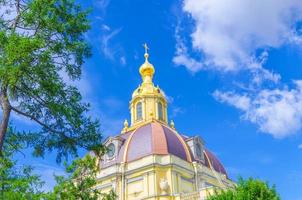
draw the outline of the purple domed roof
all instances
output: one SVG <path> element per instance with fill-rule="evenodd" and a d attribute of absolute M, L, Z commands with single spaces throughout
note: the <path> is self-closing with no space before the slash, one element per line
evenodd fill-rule
<path fill-rule="evenodd" d="M 114 164 L 124 162 L 129 162 L 134 161 L 149 155 L 166 155 L 171 154 L 180 158 L 188 162 L 192 162 L 193 155 L 190 149 L 186 143 L 186 136 L 182 136 L 173 129 L 158 122 L 152 122 L 139 127 L 133 131 L 128 132 L 117 136 L 122 142 L 121 146 L 117 154 L 116 160 L 108 161 L 103 161 L 101 164 L 102 167 L 107 167 Z M 205 166 L 212 168 L 216 171 L 221 173 L 227 175 L 225 170 L 223 166 L 213 153 L 205 149 L 204 154 L 205 162 Z"/>
<path fill-rule="evenodd" d="M 223 174 L 227 176 L 226 170 L 225 169 L 221 163 L 214 154 L 206 149 L 205 149 L 204 153 L 205 161 L 205 165 L 210 168 L 214 168 L 215 170 L 216 171 Z"/>
<path fill-rule="evenodd" d="M 139 127 L 133 131 L 128 132 L 117 136 L 122 142 L 122 144 L 118 152 L 116 159 L 109 161 L 104 161 L 101 163 L 102 167 L 107 167 L 114 164 L 124 162 L 130 162 L 142 158 L 146 156 L 155 154 L 158 155 L 166 155 L 171 154 L 189 162 L 193 161 L 191 155 L 189 148 L 186 143 L 184 139 L 174 130 L 158 122 L 152 122 Z"/>
<path fill-rule="evenodd" d="M 190 153 L 187 146 L 185 142 L 182 138 L 177 132 L 170 128 L 164 125 L 157 122 L 153 122 L 140 127 L 131 133 L 127 142 L 127 151 L 124 152 L 124 156 L 125 162 L 129 162 L 146 156 L 154 154 L 161 155 L 166 155 L 171 154 L 176 156 L 182 159 L 187 161 L 191 161 Z"/>

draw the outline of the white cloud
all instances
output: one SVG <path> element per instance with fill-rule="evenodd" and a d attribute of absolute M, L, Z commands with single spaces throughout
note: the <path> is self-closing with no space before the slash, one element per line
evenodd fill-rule
<path fill-rule="evenodd" d="M 102 18 L 106 13 L 108 5 L 109 7 L 110 1 L 111 0 L 98 0 L 94 1 L 96 7 L 99 9 L 99 13 L 101 16 Z"/>
<path fill-rule="evenodd" d="M 190 69 L 190 71 L 192 71 L 194 73 L 202 69 L 203 68 L 203 64 L 190 57 L 186 54 L 180 54 L 178 55 L 173 58 L 173 62 L 177 64 L 178 65 L 183 65 Z"/>
<path fill-rule="evenodd" d="M 302 0 L 248 0 L 244 1 L 240 0 L 184 0 L 182 9 L 193 19 L 195 27 L 190 36 L 193 52 L 201 55 L 199 60 L 188 55 L 186 47 L 180 38 L 177 27 L 176 34 L 177 46 L 176 55 L 173 60 L 178 65 L 185 65 L 190 71 L 195 72 L 205 68 L 216 69 L 222 71 L 237 71 L 243 69 L 262 69 L 262 64 L 258 55 L 259 51 L 267 52 L 270 48 L 277 48 L 287 43 L 300 43 L 302 37 L 297 32 L 294 28 L 296 23 L 302 20 Z M 265 71 L 266 77 L 271 78 L 269 74 L 269 71 Z"/>
<path fill-rule="evenodd" d="M 302 128 L 302 81 L 295 81 L 294 87 L 290 88 L 286 86 L 278 90 L 277 86 L 282 84 L 280 75 L 265 68 L 265 64 L 269 57 L 270 50 L 279 48 L 289 44 L 293 44 L 298 45 L 302 43 L 302 29 L 298 30 L 298 23 L 302 21 L 302 0 L 248 0 L 244 1 L 238 0 L 183 0 L 182 9 L 186 15 L 182 17 L 175 31 L 176 43 L 176 52 L 173 61 L 176 65 L 183 65 L 193 73 L 203 70 L 215 70 L 221 72 L 234 72 L 243 71 L 250 81 L 244 93 L 214 91 L 213 96 L 218 100 L 233 106 L 243 112 L 242 119 L 247 120 L 257 125 L 260 131 L 270 134 L 277 138 L 280 138 L 295 134 Z M 192 19 L 193 23 L 193 28 L 189 36 L 187 34 L 188 18 Z M 265 89 L 264 81 L 271 81 L 270 87 L 275 89 Z"/>
<path fill-rule="evenodd" d="M 179 25 L 176 29 L 176 35 L 175 33 L 177 45 L 176 46 L 176 54 L 174 58 L 173 57 L 173 62 L 178 65 L 182 65 L 187 67 L 190 71 L 194 73 L 204 68 L 204 67 L 203 63 L 189 56 L 187 47 L 185 46 L 184 42 L 179 35 Z"/>
<path fill-rule="evenodd" d="M 185 113 L 185 109 L 181 108 L 182 107 L 173 106 L 172 108 L 172 112 L 171 116 L 172 118 L 176 117 L 180 114 L 181 114 Z"/>
<path fill-rule="evenodd" d="M 110 42 L 115 36 L 119 34 L 122 29 L 120 28 L 119 28 L 105 34 L 101 37 L 101 50 L 104 56 L 109 59 L 113 60 L 116 53 L 116 48 L 113 48 Z"/>
<path fill-rule="evenodd" d="M 111 29 L 108 25 L 104 24 L 101 26 L 101 29 L 104 31 L 110 31 Z"/>
<path fill-rule="evenodd" d="M 273 135 L 276 138 L 281 138 L 292 135 L 296 133 L 301 130 L 302 124 L 302 81 L 295 81 L 295 88 L 291 89 L 286 88 L 280 89 L 275 89 L 271 90 L 265 89 L 260 90 L 258 93 L 248 94 L 240 94 L 233 92 L 227 92 L 215 91 L 213 95 L 218 101 L 226 103 L 235 107 L 243 112 L 242 119 L 247 120 L 257 125 L 260 131 Z"/>
<path fill-rule="evenodd" d="M 124 49 L 121 44 L 114 42 L 114 40 L 122 30 L 122 28 L 114 29 L 113 29 L 107 25 L 102 25 L 102 27 L 101 28 L 103 33 L 100 39 L 101 42 L 100 49 L 101 52 L 105 58 L 110 60 L 113 61 L 119 61 L 120 64 L 124 66 L 127 62 L 126 56 L 124 52 Z"/>
<path fill-rule="evenodd" d="M 233 92 L 228 92 L 224 93 L 216 90 L 213 94 L 214 97 L 221 102 L 230 104 L 231 105 L 232 105 L 238 109 L 243 110 L 247 110 L 249 109 L 251 104 L 251 100 L 248 96 L 244 95 L 240 95 L 232 93 Z"/>

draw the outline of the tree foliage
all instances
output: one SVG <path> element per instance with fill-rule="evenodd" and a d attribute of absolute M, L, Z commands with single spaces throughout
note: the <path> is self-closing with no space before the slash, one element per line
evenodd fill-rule
<path fill-rule="evenodd" d="M 15 162 L 10 159 L 6 157 L 0 157 L 0 199 L 11 200 L 23 200 L 34 199 L 32 200 L 38 199 L 42 199 L 44 194 L 40 190 L 43 184 L 38 175 L 33 175 L 32 172 L 33 168 L 29 166 L 24 166 L 19 169 L 16 167 Z"/>
<path fill-rule="evenodd" d="M 29 166 L 18 166 L 16 161 L 12 158 L 15 153 L 21 148 L 22 148 L 22 144 L 17 140 L 16 136 L 12 133 L 12 129 L 9 128 L 5 145 L 5 150 L 0 158 L 0 199 L 7 200 L 26 200 L 30 199 L 34 200 L 43 199 L 45 194 L 41 190 L 43 183 L 40 179 L 40 177 L 32 173 L 33 168 Z"/>
<path fill-rule="evenodd" d="M 231 189 L 224 191 L 216 191 L 215 194 L 209 197 L 208 200 L 280 200 L 280 198 L 275 189 L 275 186 L 270 187 L 269 184 L 257 179 L 250 178 L 246 180 L 239 178 L 238 184 L 236 188 L 235 189 Z"/>
<path fill-rule="evenodd" d="M 100 199 L 107 200 L 115 200 L 117 195 L 112 191 L 108 194 L 102 194 L 99 189 L 95 187 L 97 183 L 97 174 L 98 170 L 97 159 L 98 158 L 87 155 L 83 158 L 75 160 L 72 164 L 66 167 L 66 171 L 69 175 L 67 178 L 63 176 L 57 176 L 56 178 L 57 184 L 54 189 L 53 193 L 48 196 L 48 200 L 64 199 L 69 200 L 96 200 Z"/>
<path fill-rule="evenodd" d="M 94 153 L 95 156 L 88 155 L 83 158 L 79 158 L 73 161 L 71 165 L 66 164 L 66 176 L 55 176 L 57 183 L 53 190 L 54 191 L 46 192 L 42 191 L 42 187 L 44 184 L 38 175 L 33 174 L 33 168 L 29 166 L 20 166 L 17 162 L 13 160 L 13 156 L 23 148 L 24 148 L 24 144 L 14 133 L 13 129 L 9 127 L 6 140 L 4 144 L 5 150 L 0 158 L 0 200 L 56 200 L 97 200 L 101 199 L 106 200 L 115 200 L 117 195 L 112 191 L 108 194 L 103 194 L 95 187 L 97 183 L 98 161 L 98 156 Z M 99 154 L 102 154 L 101 149 Z"/>
<path fill-rule="evenodd" d="M 0 199 L 97 199 L 100 195 L 108 199 L 114 199 L 114 193 L 107 195 L 100 194 L 98 190 L 92 188 L 96 185 L 96 159 L 88 156 L 83 159 L 76 160 L 67 169 L 68 177 L 56 177 L 57 185 L 53 191 L 46 194 L 40 190 L 43 183 L 38 176 L 32 174 L 32 167 L 18 167 L 13 158 L 15 152 L 29 145 L 34 148 L 34 155 L 43 156 L 46 151 L 57 150 L 57 161 L 60 162 L 62 157 L 66 158 L 70 154 L 76 156 L 79 147 L 103 154 L 104 148 L 101 144 L 101 135 L 99 129 L 99 122 L 88 116 L 89 104 L 83 102 L 81 94 L 71 82 L 80 79 L 84 59 L 90 56 L 90 48 L 83 35 L 91 28 L 88 16 L 89 10 L 84 10 L 73 0 L 0 0 L 0 102 L 2 113 L 0 113 Z M 12 113 L 23 116 L 40 127 L 32 131 L 12 130 L 9 126 L 11 119 Z"/>
<path fill-rule="evenodd" d="M 92 149 L 101 142 L 101 137 L 98 129 L 99 123 L 88 116 L 89 104 L 83 103 L 81 95 L 77 88 L 67 83 L 81 78 L 81 68 L 86 57 L 90 56 L 90 48 L 85 39 L 84 34 L 90 27 L 87 17 L 89 11 L 83 9 L 72 0 L 0 0 L 0 100 L 2 111 L 0 129 L 0 152 L 1 152 L 10 117 L 12 112 L 22 116 L 34 122 L 41 127 L 39 131 L 20 132 L 19 137 L 23 140 L 27 140 L 35 149 L 34 153 L 38 156 L 43 156 L 46 150 L 57 150 L 58 161 L 69 154 L 77 155 L 77 147 Z"/>

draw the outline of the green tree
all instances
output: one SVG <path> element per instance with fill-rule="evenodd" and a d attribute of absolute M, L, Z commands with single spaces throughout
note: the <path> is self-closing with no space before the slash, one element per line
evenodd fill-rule
<path fill-rule="evenodd" d="M 0 199 L 7 200 L 26 200 L 31 199 L 36 200 L 43 198 L 43 194 L 40 190 L 43 184 L 38 175 L 33 175 L 32 172 L 33 169 L 29 166 L 25 166 L 17 168 L 15 162 L 10 159 L 10 158 L 1 156 L 0 159 Z"/>
<path fill-rule="evenodd" d="M 83 103 L 81 95 L 76 87 L 72 86 L 69 81 L 79 80 L 81 76 L 81 69 L 85 58 L 90 56 L 90 48 L 85 39 L 84 35 L 90 27 L 88 18 L 89 10 L 84 10 L 72 0 L 0 0 L 0 103 L 1 107 L 0 120 L 0 180 L 1 199 L 94 199 L 101 195 L 106 199 L 114 199 L 114 193 L 103 195 L 93 188 L 96 182 L 95 178 L 96 168 L 91 168 L 95 158 L 86 157 L 75 161 L 67 170 L 71 177 L 57 177 L 58 184 L 55 188 L 53 193 L 45 194 L 38 189 L 43 185 L 38 176 L 32 174 L 32 167 L 17 168 L 17 164 L 12 158 L 15 152 L 25 147 L 19 144 L 24 141 L 33 147 L 35 156 L 43 156 L 46 151 L 57 150 L 57 162 L 61 161 L 62 157 L 66 158 L 69 154 L 76 156 L 78 147 L 88 149 L 101 154 L 105 151 L 101 143 L 101 135 L 99 129 L 99 122 L 88 116 L 89 104 Z M 36 131 L 22 131 L 11 133 L 9 126 L 12 113 L 22 116 L 36 123 L 41 128 Z M 68 192 L 72 191 L 72 195 Z"/>
<path fill-rule="evenodd" d="M 47 199 L 50 200 L 64 199 L 69 200 L 97 200 L 101 198 L 104 200 L 115 200 L 117 195 L 112 191 L 108 194 L 103 194 L 95 187 L 97 183 L 96 178 L 99 167 L 98 166 L 97 158 L 92 156 L 88 154 L 83 158 L 77 159 L 70 165 L 66 167 L 66 171 L 69 175 L 67 178 L 63 176 L 56 176 L 57 185 L 55 187 L 53 192 L 48 195 Z"/>
<path fill-rule="evenodd" d="M 6 142 L 4 144 L 5 150 L 0 158 L 0 199 L 7 200 L 26 200 L 30 199 L 35 200 L 42 199 L 45 194 L 41 190 L 43 183 L 40 179 L 40 177 L 32 173 L 33 169 L 29 166 L 18 166 L 16 161 L 12 159 L 15 152 L 22 148 L 22 144 L 18 141 L 17 137 L 13 134 L 11 128 L 8 130 Z"/>
<path fill-rule="evenodd" d="M 99 123 L 88 116 L 89 104 L 83 103 L 81 95 L 77 88 L 67 83 L 81 78 L 81 68 L 86 57 L 90 56 L 90 48 L 84 38 L 84 34 L 90 27 L 87 16 L 89 11 L 83 9 L 72 0 L 0 0 L 0 102 L 2 110 L 0 124 L 0 154 L 3 150 L 3 145 L 11 113 L 21 115 L 40 126 L 39 131 L 23 132 L 18 133 L 20 139 L 29 141 L 34 148 L 34 154 L 42 157 L 47 150 L 57 150 L 57 161 L 61 162 L 61 158 L 71 154 L 76 155 L 78 147 L 91 149 L 100 144 L 101 136 L 98 129 Z"/>
<path fill-rule="evenodd" d="M 250 178 L 246 180 L 239 178 L 238 184 L 235 189 L 231 189 L 223 191 L 215 191 L 215 194 L 209 197 L 208 200 L 280 200 L 280 198 L 275 189 L 275 186 L 270 187 L 268 183 L 262 181 L 257 179 Z"/>
<path fill-rule="evenodd" d="M 33 168 L 29 166 L 20 166 L 12 157 L 18 152 L 24 148 L 25 143 L 19 140 L 18 135 L 15 135 L 13 129 L 9 127 L 4 145 L 4 150 L 2 155 L 0 158 L 0 200 L 45 200 L 77 200 L 81 199 L 86 200 L 96 200 L 101 198 L 104 200 L 115 200 L 117 195 L 112 191 L 108 194 L 102 194 L 97 188 L 93 188 L 97 185 L 96 177 L 98 170 L 99 162 L 99 155 L 94 154 L 94 156 L 87 155 L 83 158 L 74 160 L 71 165 L 66 166 L 66 176 L 56 176 L 57 185 L 54 188 L 52 192 L 45 193 L 41 190 L 44 183 L 41 180 L 39 176 L 33 174 Z M 104 149 L 100 148 L 97 152 L 100 154 L 104 154 Z"/>

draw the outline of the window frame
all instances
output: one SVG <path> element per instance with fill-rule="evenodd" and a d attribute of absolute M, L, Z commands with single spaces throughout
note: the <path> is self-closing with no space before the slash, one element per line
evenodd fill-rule
<path fill-rule="evenodd" d="M 162 102 L 159 101 L 157 104 L 157 107 L 158 119 L 163 121 L 164 119 L 164 115 L 163 106 Z"/>
<path fill-rule="evenodd" d="M 137 102 L 135 107 L 136 111 L 136 121 L 141 121 L 143 119 L 143 115 L 142 102 L 138 101 L 140 102 Z M 140 110 L 140 114 L 139 112 Z"/>

